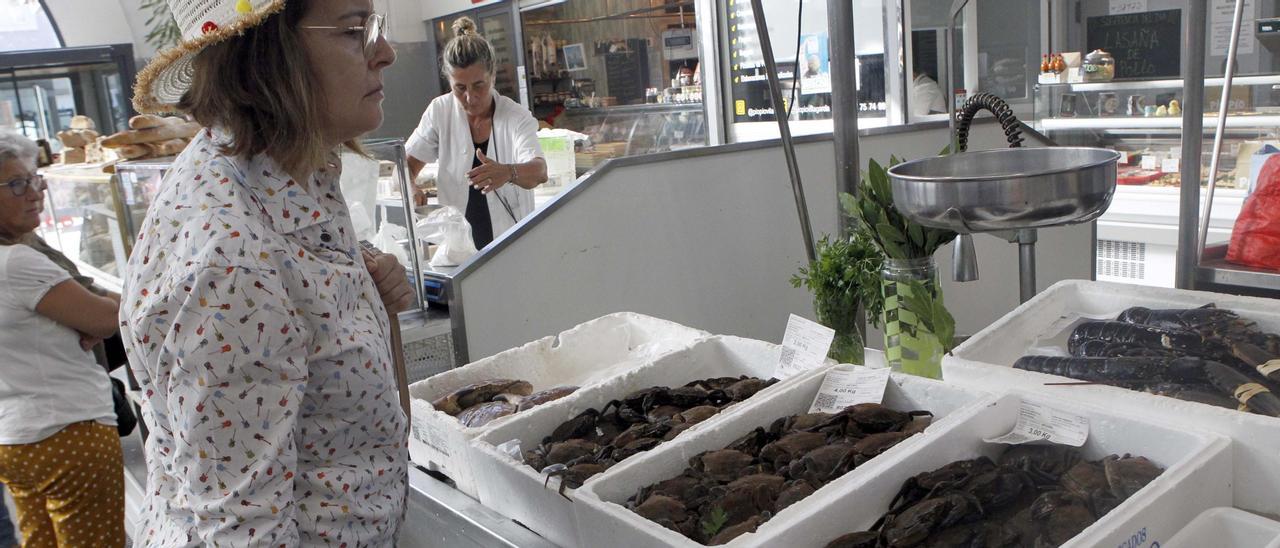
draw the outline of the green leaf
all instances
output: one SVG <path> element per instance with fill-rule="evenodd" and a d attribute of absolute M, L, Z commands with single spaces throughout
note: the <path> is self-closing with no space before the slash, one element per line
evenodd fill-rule
<path fill-rule="evenodd" d="M 702 531 L 708 540 L 713 537 L 724 527 L 728 520 L 728 513 L 721 507 L 714 507 L 707 517 L 701 521 Z"/>
<path fill-rule="evenodd" d="M 908 236 L 909 236 L 912 244 L 918 248 L 925 249 L 925 239 L 923 234 L 924 230 L 921 226 L 915 223 L 909 223 L 907 227 Z"/>

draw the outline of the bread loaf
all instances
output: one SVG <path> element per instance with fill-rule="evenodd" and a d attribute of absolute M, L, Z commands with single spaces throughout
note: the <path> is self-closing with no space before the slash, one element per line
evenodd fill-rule
<path fill-rule="evenodd" d="M 132 145 L 148 143 L 157 143 L 177 139 L 192 139 L 200 128 L 198 124 L 184 122 L 179 124 L 163 124 L 158 127 L 141 130 L 127 130 L 112 135 L 102 140 L 102 146 L 110 148 L 117 148 L 127 145 Z"/>
<path fill-rule="evenodd" d="M 155 148 L 149 144 L 131 144 L 114 148 L 117 154 L 122 158 L 129 160 L 141 159 L 155 154 Z"/>
<path fill-rule="evenodd" d="M 136 130 L 141 130 L 159 127 L 165 123 L 162 117 L 148 114 L 143 114 L 132 117 L 129 121 L 129 128 Z"/>
<path fill-rule="evenodd" d="M 72 118 L 70 127 L 74 130 L 92 130 L 96 129 L 96 124 L 93 119 L 83 115 L 77 115 Z"/>
<path fill-rule="evenodd" d="M 65 148 L 61 154 L 61 163 L 66 164 L 76 164 L 85 163 L 86 159 L 86 151 L 82 148 Z"/>
<path fill-rule="evenodd" d="M 171 156 L 179 154 L 186 148 L 188 141 L 184 139 L 175 139 L 152 145 L 156 148 L 156 154 L 163 156 Z"/>

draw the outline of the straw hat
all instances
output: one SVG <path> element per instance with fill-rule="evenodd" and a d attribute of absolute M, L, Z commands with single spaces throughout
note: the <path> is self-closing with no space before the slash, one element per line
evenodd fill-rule
<path fill-rule="evenodd" d="M 138 76 L 134 89 L 133 103 L 136 110 L 147 113 L 173 112 L 182 95 L 190 88 L 193 76 L 193 59 L 203 48 L 243 33 L 247 29 L 258 25 L 283 9 L 286 0 L 167 0 L 168 6 L 182 34 L 182 40 L 178 46 L 160 53 Z"/>

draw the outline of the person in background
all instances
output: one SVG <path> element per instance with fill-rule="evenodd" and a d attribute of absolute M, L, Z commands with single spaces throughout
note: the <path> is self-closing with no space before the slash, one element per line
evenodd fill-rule
<path fill-rule="evenodd" d="M 382 124 L 383 73 L 396 56 L 383 35 L 385 20 L 369 0 L 169 0 L 184 40 L 177 48 L 160 54 L 138 77 L 133 104 L 142 112 L 182 111 L 204 127 L 172 164 L 143 222 L 126 270 L 121 311 L 122 329 L 131 368 L 145 396 L 142 413 L 151 434 L 146 445 L 148 479 L 135 539 L 138 546 L 314 546 L 393 547 L 406 500 L 408 422 L 399 402 L 391 351 L 390 316 L 406 309 L 415 297 L 403 267 L 389 254 L 362 253 L 339 185 L 343 147 L 359 150 L 356 139 Z"/>
<path fill-rule="evenodd" d="M 450 83 L 451 91 L 433 100 L 423 114 L 420 124 L 405 143 L 410 173 L 415 180 L 426 163 L 438 162 L 437 186 L 440 204 L 455 207 L 463 211 L 472 228 L 473 239 L 477 249 L 482 248 L 533 211 L 533 188 L 547 181 L 547 167 L 537 138 L 538 122 L 526 108 L 494 91 L 496 55 L 491 44 L 477 32 L 475 22 L 463 16 L 452 25 L 456 36 L 445 45 L 442 56 L 442 70 Z M 424 197 L 418 196 L 415 201 L 422 203 Z"/>
<path fill-rule="evenodd" d="M 117 301 L 90 293 L 62 267 L 21 241 L 39 226 L 46 184 L 35 172 L 37 148 L 30 140 L 11 132 L 0 133 L 0 347 L 6 358 L 0 361 L 0 480 L 12 491 L 25 547 L 68 546 L 124 546 L 123 462 L 109 378 L 87 349 L 117 331 Z"/>
<path fill-rule="evenodd" d="M 916 116 L 923 116 L 947 112 L 944 96 L 938 83 L 916 65 L 913 71 L 914 75 L 910 101 L 911 115 Z"/>

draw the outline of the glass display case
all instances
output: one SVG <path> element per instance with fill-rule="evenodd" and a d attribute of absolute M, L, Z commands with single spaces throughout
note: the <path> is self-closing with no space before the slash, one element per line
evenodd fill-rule
<path fill-rule="evenodd" d="M 116 191 L 125 205 L 134 213 L 125 221 L 125 249 L 131 251 L 141 224 L 147 210 L 160 189 L 162 180 L 172 163 L 173 157 L 160 158 L 118 163 L 116 169 L 117 180 Z"/>
<path fill-rule="evenodd" d="M 141 222 L 146 209 L 126 206 L 112 175 L 103 171 L 103 165 L 74 165 L 47 167 L 40 172 L 47 182 L 45 220 L 37 233 L 49 244 L 75 262 L 82 271 L 108 289 L 118 289 L 122 278 L 121 274 L 133 241 L 129 228 Z"/>
<path fill-rule="evenodd" d="M 1178 231 L 1181 146 L 1184 107 L 1181 79 L 1136 79 L 1107 82 L 1036 85 L 1035 127 L 1061 145 L 1101 146 L 1124 153 L 1119 166 L 1117 194 L 1108 212 L 1098 222 L 1097 279 L 1173 287 Z M 1260 164 L 1257 153 L 1269 145 L 1280 147 L 1280 92 L 1272 88 L 1280 84 L 1280 75 L 1237 76 L 1233 82 L 1222 153 L 1219 159 L 1216 190 L 1207 241 L 1209 246 L 1226 244 Z M 1213 131 L 1216 125 L 1223 79 L 1206 77 L 1203 110 L 1205 139 L 1201 156 L 1201 187 L 1206 186 Z"/>
<path fill-rule="evenodd" d="M 557 126 L 586 134 L 590 139 L 590 146 L 576 153 L 576 168 L 579 175 L 588 171 L 609 158 L 631 156 L 706 146 L 708 137 L 705 112 L 702 102 L 696 103 L 650 104 L 600 108 L 586 108 L 566 109 L 557 120 Z"/>

